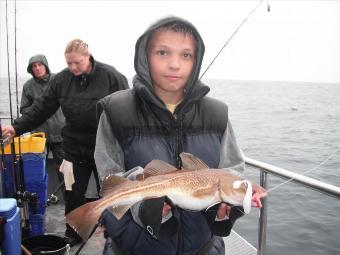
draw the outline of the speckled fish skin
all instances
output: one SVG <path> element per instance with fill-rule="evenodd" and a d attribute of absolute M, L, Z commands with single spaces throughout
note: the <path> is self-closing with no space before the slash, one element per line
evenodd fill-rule
<path fill-rule="evenodd" d="M 110 210 L 117 219 L 120 219 L 131 206 L 140 201 L 148 199 L 166 196 L 171 200 L 173 204 L 188 210 L 199 211 L 221 202 L 225 202 L 234 205 L 242 205 L 244 200 L 247 188 L 245 184 L 236 189 L 233 187 L 234 181 L 242 181 L 241 177 L 232 174 L 226 170 L 220 169 L 202 169 L 200 170 L 181 170 L 166 174 L 151 176 L 143 180 L 137 180 L 133 181 L 117 176 L 109 176 L 103 183 L 103 197 L 96 201 L 84 205 L 78 208 L 66 215 L 66 222 L 75 229 L 82 238 L 86 240 L 91 232 L 92 228 L 96 224 L 102 213 L 106 208 L 110 208 Z"/>

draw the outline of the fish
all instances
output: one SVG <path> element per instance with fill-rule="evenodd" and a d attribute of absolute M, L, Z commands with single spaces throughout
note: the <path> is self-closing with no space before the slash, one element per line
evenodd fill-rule
<path fill-rule="evenodd" d="M 243 206 L 244 212 L 249 213 L 251 209 L 252 189 L 252 183 L 233 173 L 225 169 L 210 169 L 203 161 L 191 154 L 187 153 L 180 153 L 183 166 L 181 170 L 163 161 L 155 159 L 145 166 L 143 173 L 138 174 L 136 180 L 132 180 L 116 175 L 110 175 L 103 180 L 101 194 L 101 198 L 97 200 L 83 205 L 73 210 L 65 216 L 66 223 L 74 229 L 83 240 L 87 240 L 101 216 L 104 210 L 107 209 L 119 220 L 135 203 L 152 198 L 166 197 L 170 200 L 172 205 L 177 206 L 185 210 L 198 211 L 202 211 L 222 202 L 237 206 Z"/>

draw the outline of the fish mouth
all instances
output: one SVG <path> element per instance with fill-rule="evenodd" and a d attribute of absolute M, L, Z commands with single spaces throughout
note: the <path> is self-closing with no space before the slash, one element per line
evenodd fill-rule
<path fill-rule="evenodd" d="M 250 181 L 244 180 L 236 180 L 238 181 L 234 181 L 233 186 L 234 189 L 239 189 L 242 183 L 246 184 L 246 193 L 243 200 L 243 208 L 245 213 L 248 214 L 250 213 L 251 208 L 252 190 L 252 185 Z"/>

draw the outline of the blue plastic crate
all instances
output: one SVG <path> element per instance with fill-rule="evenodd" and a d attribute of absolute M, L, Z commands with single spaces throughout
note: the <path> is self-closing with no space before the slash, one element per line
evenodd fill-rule
<path fill-rule="evenodd" d="M 30 214 L 29 220 L 30 228 L 30 234 L 28 235 L 32 236 L 43 235 L 45 232 L 45 214 Z"/>
<path fill-rule="evenodd" d="M 26 153 L 22 155 L 24 172 L 25 184 L 32 183 L 41 183 L 45 181 L 46 175 L 46 153 Z M 1 172 L 2 178 L 2 192 L 4 197 L 14 197 L 13 178 L 13 166 L 12 162 L 13 162 L 11 155 L 5 155 L 5 164 L 6 170 Z"/>
<path fill-rule="evenodd" d="M 36 206 L 36 212 L 34 213 L 40 214 L 44 214 L 46 210 L 46 204 L 48 196 L 48 176 L 46 173 L 45 178 L 46 179 L 42 182 L 38 182 L 26 183 L 26 190 L 31 193 L 36 193 L 38 198 Z"/>

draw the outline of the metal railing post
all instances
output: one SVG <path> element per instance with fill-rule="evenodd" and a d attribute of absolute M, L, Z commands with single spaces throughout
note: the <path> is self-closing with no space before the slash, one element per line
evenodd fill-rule
<path fill-rule="evenodd" d="M 260 210 L 259 225 L 258 242 L 258 246 L 257 255 L 265 255 L 266 253 L 266 243 L 267 223 L 267 199 L 266 197 L 262 199 L 262 207 Z M 267 189 L 267 172 L 266 172 L 261 169 L 260 176 L 260 185 L 266 189 Z"/>

